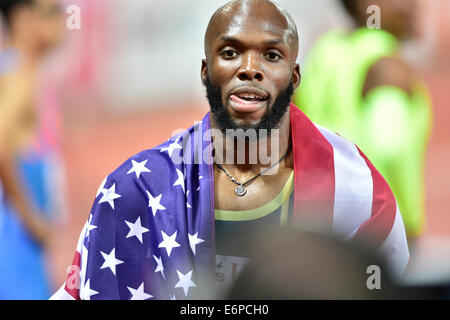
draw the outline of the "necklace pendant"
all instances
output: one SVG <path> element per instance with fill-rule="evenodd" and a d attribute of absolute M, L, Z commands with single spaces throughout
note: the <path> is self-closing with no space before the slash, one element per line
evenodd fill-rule
<path fill-rule="evenodd" d="M 239 196 L 244 196 L 246 194 L 247 190 L 243 185 L 238 185 L 235 190 L 235 193 Z"/>

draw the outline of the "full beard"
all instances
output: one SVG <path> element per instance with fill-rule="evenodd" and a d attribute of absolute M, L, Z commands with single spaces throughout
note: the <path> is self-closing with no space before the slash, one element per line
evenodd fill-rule
<path fill-rule="evenodd" d="M 266 136 L 270 136 L 271 130 L 278 128 L 280 121 L 287 111 L 290 104 L 291 98 L 294 92 L 292 81 L 289 84 L 286 89 L 283 90 L 274 101 L 272 108 L 268 108 L 259 122 L 255 124 L 240 124 L 233 120 L 228 110 L 223 104 L 221 88 L 212 84 L 208 76 L 206 80 L 203 83 L 206 89 L 207 96 L 214 119 L 222 133 L 225 135 L 227 130 L 235 130 L 242 129 L 244 132 L 250 129 L 256 130 L 259 139 L 260 133 L 264 132 Z"/>

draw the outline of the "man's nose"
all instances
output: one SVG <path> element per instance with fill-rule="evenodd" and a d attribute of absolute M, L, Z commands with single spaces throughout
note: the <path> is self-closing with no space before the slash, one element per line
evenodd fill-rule
<path fill-rule="evenodd" d="M 261 81 L 265 78 L 264 77 L 262 70 L 261 72 L 259 57 L 255 54 L 253 53 L 248 53 L 243 56 L 242 64 L 240 69 L 238 73 L 238 78 L 242 81 L 252 81 L 255 79 Z"/>

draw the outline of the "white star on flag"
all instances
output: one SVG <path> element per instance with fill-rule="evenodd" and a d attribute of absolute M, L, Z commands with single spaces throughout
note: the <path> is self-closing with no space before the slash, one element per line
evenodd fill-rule
<path fill-rule="evenodd" d="M 200 130 L 199 126 L 200 128 L 202 124 L 202 121 L 197 121 L 194 123 L 194 127 L 198 130 Z"/>
<path fill-rule="evenodd" d="M 124 263 L 125 262 L 115 258 L 115 248 L 113 248 L 109 255 L 101 251 L 100 252 L 102 255 L 105 261 L 104 262 L 100 269 L 108 268 L 112 271 L 115 276 L 116 274 L 116 265 Z"/>
<path fill-rule="evenodd" d="M 153 297 L 153 296 L 144 292 L 144 282 L 142 282 L 140 286 L 136 289 L 130 288 L 132 287 L 127 287 L 130 292 L 132 295 L 133 296 L 129 299 L 132 300 L 145 300 Z"/>
<path fill-rule="evenodd" d="M 86 232 L 86 238 L 88 238 L 90 233 L 93 229 L 97 228 L 97 226 L 93 225 L 92 224 L 92 214 L 90 214 L 87 227 Z"/>
<path fill-rule="evenodd" d="M 170 300 L 176 300 L 176 296 L 173 294 L 174 295 L 170 295 Z"/>
<path fill-rule="evenodd" d="M 176 169 L 176 170 L 178 177 L 174 184 L 173 185 L 174 187 L 179 185 L 180 186 L 182 187 L 183 192 L 185 192 L 185 185 L 184 180 L 185 178 L 183 172 L 182 172 L 178 169 Z"/>
<path fill-rule="evenodd" d="M 165 280 L 164 272 L 164 269 L 162 261 L 162 258 L 160 257 L 158 258 L 157 256 L 153 255 L 154 258 L 157 264 L 157 266 L 154 272 L 157 273 L 157 272 L 161 272 L 162 275 Z"/>
<path fill-rule="evenodd" d="M 154 216 L 155 216 L 158 210 L 166 210 L 166 208 L 160 204 L 162 194 L 156 197 L 153 197 L 150 192 L 146 190 L 147 194 L 149 198 L 149 202 L 148 206 L 151 207 L 153 215 Z"/>
<path fill-rule="evenodd" d="M 137 237 L 140 242 L 143 243 L 143 241 L 142 234 L 150 231 L 146 228 L 141 225 L 141 220 L 139 216 L 135 223 L 133 223 L 126 221 L 125 222 L 130 229 L 130 230 L 127 235 L 126 238 L 129 238 L 134 236 Z"/>
<path fill-rule="evenodd" d="M 175 288 L 183 288 L 183 290 L 185 294 L 185 296 L 187 296 L 189 288 L 192 287 L 196 287 L 196 285 L 191 279 L 192 274 L 193 270 L 189 271 L 188 273 L 184 274 L 177 270 L 177 272 L 179 279 L 178 283 L 175 286 Z"/>
<path fill-rule="evenodd" d="M 109 189 L 105 188 L 102 190 L 103 195 L 99 202 L 99 204 L 101 203 L 108 202 L 112 208 L 113 210 L 114 208 L 114 200 L 121 197 L 121 195 L 115 193 L 115 182 Z"/>
<path fill-rule="evenodd" d="M 174 150 L 178 149 L 182 149 L 182 147 L 179 143 L 178 145 L 178 139 L 181 137 L 178 137 L 175 142 L 171 143 L 168 147 L 161 148 L 160 152 L 162 152 L 167 151 L 170 157 L 171 157 Z"/>
<path fill-rule="evenodd" d="M 137 178 L 139 178 L 140 174 L 143 172 L 152 172 L 147 168 L 145 166 L 148 160 L 143 160 L 145 161 L 138 162 L 134 160 L 131 160 L 132 164 L 132 168 L 126 173 L 129 174 L 134 172 Z"/>
<path fill-rule="evenodd" d="M 96 197 L 97 197 L 101 194 L 99 193 L 102 193 L 107 180 L 107 177 L 105 177 L 102 182 L 97 191 Z"/>
<path fill-rule="evenodd" d="M 169 236 L 163 231 L 161 231 L 163 239 L 163 241 L 157 246 L 160 248 L 165 248 L 169 257 L 173 248 L 180 247 L 180 244 L 175 241 L 176 239 L 177 231 L 170 236 Z"/>
<path fill-rule="evenodd" d="M 188 236 L 191 249 L 193 252 L 195 256 L 196 253 L 196 245 L 205 241 L 205 240 L 198 238 L 198 231 L 196 234 L 192 235 L 188 233 Z"/>
<path fill-rule="evenodd" d="M 83 290 L 80 291 L 81 295 L 80 298 L 83 300 L 90 300 L 90 297 L 99 293 L 99 292 L 96 291 L 91 289 L 90 286 L 90 279 L 88 279 L 83 289 Z"/>

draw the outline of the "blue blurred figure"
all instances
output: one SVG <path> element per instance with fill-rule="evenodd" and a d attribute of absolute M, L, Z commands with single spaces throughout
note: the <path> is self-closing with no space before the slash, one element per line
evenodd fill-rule
<path fill-rule="evenodd" d="M 51 222 L 55 216 L 54 198 L 59 197 L 57 183 L 54 179 L 58 172 L 58 156 L 56 138 L 57 118 L 52 101 L 47 95 L 40 96 L 41 83 L 37 80 L 43 60 L 61 39 L 63 30 L 63 12 L 59 0 L 0 0 L 0 8 L 3 19 L 6 39 L 4 48 L 0 52 L 0 299 L 48 299 L 51 290 L 48 279 L 44 256 L 45 248 L 49 241 L 52 231 Z M 42 107 L 40 97 L 47 106 Z"/>

